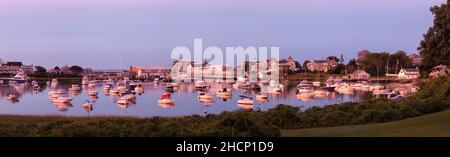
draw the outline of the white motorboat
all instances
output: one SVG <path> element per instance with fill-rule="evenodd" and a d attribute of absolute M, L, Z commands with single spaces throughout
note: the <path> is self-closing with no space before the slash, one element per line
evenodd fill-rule
<path fill-rule="evenodd" d="M 127 94 L 123 96 L 124 99 L 129 100 L 136 100 L 136 96 L 132 94 Z"/>
<path fill-rule="evenodd" d="M 241 96 L 240 95 L 241 99 L 237 101 L 238 104 L 245 105 L 253 105 L 254 102 L 253 99 L 245 96 Z"/>
<path fill-rule="evenodd" d="M 227 97 L 232 96 L 231 89 L 224 88 L 220 90 L 215 94 L 220 97 L 220 96 Z"/>
<path fill-rule="evenodd" d="M 111 89 L 111 85 L 109 84 L 107 84 L 103 86 L 103 90 L 105 91 L 109 91 Z"/>
<path fill-rule="evenodd" d="M 162 104 L 171 104 L 171 105 L 175 104 L 175 100 L 169 99 L 162 99 L 157 101 L 159 102 L 157 103 Z"/>
<path fill-rule="evenodd" d="M 126 98 L 122 97 L 117 101 L 117 104 L 124 105 L 125 105 L 129 104 L 129 102 Z"/>
<path fill-rule="evenodd" d="M 201 80 L 195 82 L 195 87 L 198 88 L 205 88 L 209 86 L 206 84 L 207 83 Z"/>
<path fill-rule="evenodd" d="M 258 94 L 254 97 L 258 100 L 267 100 L 269 96 L 266 94 L 265 94 L 259 93 L 261 94 Z"/>
<path fill-rule="evenodd" d="M 56 88 L 58 85 L 59 84 L 57 79 L 52 79 L 51 83 L 51 87 L 54 88 Z"/>
<path fill-rule="evenodd" d="M 94 90 L 90 90 L 88 93 L 89 96 L 98 96 L 98 92 Z"/>
<path fill-rule="evenodd" d="M 62 89 L 57 89 L 59 90 L 53 90 L 49 92 L 49 97 L 52 98 L 56 98 L 60 96 L 61 95 L 67 94 L 67 91 L 66 91 Z"/>
<path fill-rule="evenodd" d="M 315 87 L 320 87 L 321 86 L 321 82 L 319 81 L 316 81 L 312 82 L 312 85 Z"/>
<path fill-rule="evenodd" d="M 119 95 L 120 93 L 121 92 L 117 89 L 116 88 L 109 90 L 109 94 L 114 95 Z"/>
<path fill-rule="evenodd" d="M 27 82 L 28 78 L 26 74 L 22 71 L 22 70 L 18 72 L 14 77 L 10 78 L 3 79 L 1 80 L 5 82 L 4 83 L 8 82 L 10 84 L 23 84 Z"/>
<path fill-rule="evenodd" d="M 337 88 L 337 92 L 344 94 L 354 94 L 354 89 L 351 87 L 347 85 L 342 85 Z"/>
<path fill-rule="evenodd" d="M 312 86 L 312 84 L 306 80 L 301 81 L 297 86 L 297 89 L 307 88 L 311 88 Z"/>
<path fill-rule="evenodd" d="M 206 94 L 208 93 L 203 92 L 199 94 L 198 99 L 208 99 L 212 100 L 213 98 L 213 96 Z"/>
<path fill-rule="evenodd" d="M 81 91 L 81 87 L 79 85 L 75 84 L 74 83 L 71 87 L 71 88 L 68 89 L 71 91 Z"/>
<path fill-rule="evenodd" d="M 155 78 L 153 82 L 155 83 L 159 83 L 160 79 L 159 78 Z"/>

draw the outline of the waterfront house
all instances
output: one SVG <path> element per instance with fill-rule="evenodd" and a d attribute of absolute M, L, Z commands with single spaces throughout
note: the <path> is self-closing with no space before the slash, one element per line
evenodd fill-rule
<path fill-rule="evenodd" d="M 293 72 L 298 71 L 298 66 L 297 68 L 296 60 L 291 56 L 290 56 L 286 59 L 284 59 L 280 61 L 280 64 L 283 64 L 289 66 L 288 69 Z"/>
<path fill-rule="evenodd" d="M 433 68 L 433 71 L 428 75 L 433 78 L 434 78 L 442 76 L 448 76 L 446 75 L 450 74 L 450 69 L 445 65 L 441 65 L 443 64 L 439 65 Z"/>
<path fill-rule="evenodd" d="M 169 74 L 170 73 L 170 69 L 165 68 L 161 66 L 136 66 L 134 65 L 130 67 L 130 72 L 131 72 L 138 78 L 142 78 L 144 79 L 159 76 L 164 76 Z"/>
<path fill-rule="evenodd" d="M 25 65 L 21 62 L 13 61 L 9 62 L 11 61 L 4 63 L 2 62 L 0 65 L 0 74 L 12 74 L 14 75 L 20 72 L 21 71 L 25 73 L 26 74 L 30 74 L 34 73 L 34 66 L 32 65 Z"/>
<path fill-rule="evenodd" d="M 328 72 L 336 68 L 338 64 L 335 60 L 309 60 L 309 62 L 307 64 L 307 70 L 311 71 L 312 72 L 316 71 L 319 72 Z"/>
<path fill-rule="evenodd" d="M 363 70 L 357 70 L 352 73 L 348 75 L 348 79 L 353 80 L 367 80 L 369 79 L 371 75 L 365 71 Z"/>
<path fill-rule="evenodd" d="M 402 68 L 399 73 L 398 76 L 399 79 L 418 79 L 420 76 L 420 72 L 418 68 Z"/>

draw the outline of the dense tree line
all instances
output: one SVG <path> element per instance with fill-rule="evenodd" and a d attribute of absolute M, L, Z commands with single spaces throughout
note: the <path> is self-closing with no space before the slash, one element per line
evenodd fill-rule
<path fill-rule="evenodd" d="M 414 68 L 412 62 L 405 51 L 398 51 L 394 53 L 384 52 L 372 52 L 368 50 L 363 50 L 359 52 L 358 53 L 358 58 L 356 59 L 356 63 L 355 63 L 358 69 L 360 69 L 364 70 L 373 76 L 378 76 L 376 75 L 382 76 L 388 72 L 392 74 L 394 73 L 398 73 L 401 68 Z"/>

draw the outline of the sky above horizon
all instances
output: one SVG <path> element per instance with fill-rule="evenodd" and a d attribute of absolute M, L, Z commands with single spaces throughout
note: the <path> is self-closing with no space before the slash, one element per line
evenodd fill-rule
<path fill-rule="evenodd" d="M 173 48 L 180 46 L 193 47 L 193 38 L 203 38 L 203 47 L 216 46 L 221 48 L 242 46 L 267 47 L 275 46 L 280 47 L 280 57 L 292 56 L 301 61 L 308 59 L 322 59 L 330 55 L 338 56 L 342 53 L 346 59 L 356 57 L 357 52 L 364 49 L 375 51 L 390 51 L 404 50 L 410 53 L 416 52 L 422 36 L 432 24 L 433 18 L 429 8 L 446 2 L 443 0 L 309 0 L 248 0 L 244 1 L 238 0 L 151 0 L 82 0 L 72 1 L 50 0 L 0 0 L 0 58 L 4 61 L 22 61 L 26 64 L 42 65 L 48 67 L 66 65 L 79 65 L 99 69 L 110 69 L 125 68 L 131 65 L 161 65 L 167 67 L 171 64 L 170 54 Z"/>

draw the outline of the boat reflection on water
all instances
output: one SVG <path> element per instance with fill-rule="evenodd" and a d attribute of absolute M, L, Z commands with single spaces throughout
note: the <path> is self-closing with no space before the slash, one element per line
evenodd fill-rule
<path fill-rule="evenodd" d="M 323 106 L 343 102 L 354 101 L 358 101 L 358 92 L 352 95 L 348 95 L 326 90 L 301 88 L 304 95 L 299 94 L 297 89 L 296 82 L 289 84 L 275 84 L 281 90 L 266 90 L 262 88 L 259 90 L 252 90 L 257 89 L 254 84 L 243 84 L 236 89 L 232 88 L 234 83 L 222 82 L 209 83 L 198 81 L 196 83 L 166 83 L 159 81 L 156 83 L 150 82 L 128 81 L 132 83 L 114 80 L 90 82 L 86 85 L 78 85 L 82 82 L 62 80 L 61 82 L 55 79 L 41 84 L 35 82 L 28 85 L 24 84 L 5 85 L 0 87 L 0 95 L 6 100 L 20 105 L 9 106 L 9 108 L 3 107 L 0 103 L 0 114 L 15 114 L 46 115 L 56 110 L 51 106 L 54 106 L 60 115 L 81 116 L 85 116 L 87 111 L 91 115 L 112 115 L 125 116 L 122 110 L 127 109 L 127 116 L 140 116 L 144 117 L 155 116 L 177 116 L 199 114 L 219 114 L 224 111 L 233 111 L 237 110 L 252 111 L 266 111 L 277 106 L 279 104 L 286 104 L 296 106 L 305 106 L 306 108 L 314 106 Z M 17 99 L 8 99 L 9 93 L 16 93 Z M 170 93 L 170 97 L 166 98 L 161 97 L 161 93 Z M 88 107 L 83 106 L 86 100 L 93 104 Z M 98 106 L 93 111 L 93 105 Z M 175 105 L 175 101 L 181 105 Z M 60 97 L 65 94 L 67 97 Z M 50 88 L 53 84 L 54 88 Z"/>
<path fill-rule="evenodd" d="M 174 107 L 176 105 L 173 103 L 158 103 L 158 107 L 159 106 L 166 109 Z"/>
<path fill-rule="evenodd" d="M 58 111 L 62 112 L 66 112 L 71 108 L 73 108 L 73 105 L 70 103 L 66 103 L 52 102 L 52 103 L 56 108 Z"/>

